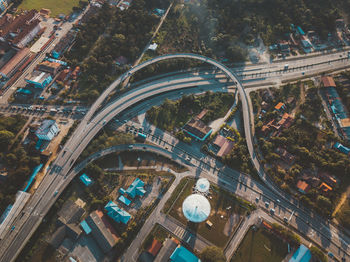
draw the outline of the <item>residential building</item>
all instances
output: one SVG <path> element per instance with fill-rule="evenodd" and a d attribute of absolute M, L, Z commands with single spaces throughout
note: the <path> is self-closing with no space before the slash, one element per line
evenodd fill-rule
<path fill-rule="evenodd" d="M 196 139 L 196 140 L 203 141 L 212 133 L 212 129 L 199 119 L 195 117 L 188 121 L 183 128 L 184 131 L 188 134 Z"/>
<path fill-rule="evenodd" d="M 286 108 L 284 103 L 280 102 L 275 106 L 275 110 L 280 111 L 286 110 L 284 109 Z"/>
<path fill-rule="evenodd" d="M 131 198 L 135 198 L 137 196 L 142 196 L 144 195 L 146 191 L 144 189 L 144 182 L 138 178 L 136 178 L 130 186 L 129 186 L 127 190 L 126 188 L 126 192 Z"/>
<path fill-rule="evenodd" d="M 54 48 L 51 53 L 54 58 L 57 59 L 64 53 L 73 42 L 74 41 L 76 36 L 76 32 L 74 31 L 69 31 L 57 44 Z"/>
<path fill-rule="evenodd" d="M 331 187 L 327 184 L 324 182 L 320 185 L 319 189 L 325 192 L 332 191 L 333 190 L 332 187 Z"/>
<path fill-rule="evenodd" d="M 107 211 L 108 216 L 110 216 L 115 222 L 120 223 L 127 224 L 131 218 L 131 216 L 129 213 L 122 209 L 118 207 L 118 205 L 112 201 L 109 201 L 105 207 L 106 212 Z"/>
<path fill-rule="evenodd" d="M 11 78 L 20 66 L 25 63 L 25 61 L 29 58 L 30 54 L 30 50 L 27 48 L 23 48 L 22 50 L 18 51 L 16 55 L 15 55 L 0 69 L 0 73 L 3 77 L 7 78 Z"/>
<path fill-rule="evenodd" d="M 347 155 L 350 155 L 350 148 L 347 147 L 337 142 L 337 143 L 334 144 L 334 148 L 335 148 L 341 152 Z"/>
<path fill-rule="evenodd" d="M 158 253 L 162 247 L 162 243 L 156 239 L 153 239 L 151 246 L 148 248 L 147 252 L 151 254 L 154 257 L 156 257 Z"/>
<path fill-rule="evenodd" d="M 18 33 L 17 36 L 13 38 L 12 43 L 12 44 L 18 48 L 22 48 L 32 41 L 41 30 L 42 28 L 40 24 L 40 20 L 38 19 L 37 19 L 33 21 L 33 22 L 22 27 L 21 32 Z"/>
<path fill-rule="evenodd" d="M 127 206 L 129 206 L 131 204 L 131 200 L 130 200 L 124 196 L 122 194 L 118 199 L 120 202 Z"/>
<path fill-rule="evenodd" d="M 102 211 L 98 210 L 97 210 L 93 212 L 92 212 L 85 220 L 89 227 L 87 231 L 91 230 L 91 233 L 93 237 L 104 252 L 106 253 L 112 249 L 115 245 L 118 242 L 119 238 L 115 230 L 112 226 L 108 221 L 106 216 L 104 215 Z"/>
<path fill-rule="evenodd" d="M 295 159 L 295 156 L 289 153 L 286 149 L 279 147 L 276 149 L 276 153 L 280 156 L 281 156 L 282 159 L 290 165 L 292 165 Z"/>
<path fill-rule="evenodd" d="M 33 85 L 38 88 L 43 88 L 47 86 L 53 80 L 52 75 L 46 72 L 38 71 L 34 70 L 30 75 L 25 78 L 25 81 Z"/>
<path fill-rule="evenodd" d="M 78 223 L 78 222 L 85 212 L 85 209 L 83 208 L 75 202 L 74 202 L 71 200 L 67 200 L 62 207 L 57 213 L 59 217 L 63 224 L 74 224 Z"/>
<path fill-rule="evenodd" d="M 60 69 L 62 65 L 59 63 L 55 62 L 51 62 L 47 60 L 45 61 L 44 61 L 37 66 L 36 70 L 43 72 L 46 72 L 51 74 L 52 75 L 56 75 L 59 70 Z"/>
<path fill-rule="evenodd" d="M 36 131 L 35 133 L 38 138 L 42 140 L 44 140 L 51 141 L 59 132 L 60 131 L 57 125 L 55 120 L 44 120 L 41 125 Z"/>
<path fill-rule="evenodd" d="M 93 182 L 91 178 L 84 173 L 85 174 L 82 174 L 79 178 L 85 186 L 90 186 Z"/>
<path fill-rule="evenodd" d="M 82 232 L 82 231 L 79 227 L 79 226 L 78 222 L 85 212 L 85 209 L 80 206 L 75 202 L 69 200 L 64 203 L 64 204 L 58 213 L 59 218 L 58 219 L 58 226 L 62 229 L 58 230 L 60 234 L 67 235 L 72 239 L 74 240 L 78 239 Z M 56 236 L 53 237 L 54 241 L 55 241 Z"/>
<path fill-rule="evenodd" d="M 290 259 L 289 262 L 308 262 L 310 261 L 312 256 L 310 251 L 306 246 L 302 244 L 298 249 L 293 255 Z"/>
<path fill-rule="evenodd" d="M 0 8 L 2 12 L 5 11 L 9 4 L 10 1 L 11 3 L 11 0 L 0 0 Z"/>
<path fill-rule="evenodd" d="M 48 45 L 47 44 L 53 39 L 51 39 L 47 37 L 42 36 L 30 47 L 30 51 L 36 54 L 43 50 L 44 47 Z"/>
<path fill-rule="evenodd" d="M 170 261 L 173 262 L 200 262 L 200 259 L 194 255 L 194 254 L 184 247 L 180 245 L 179 245 L 172 254 L 170 258 Z"/>
<path fill-rule="evenodd" d="M 329 87 L 334 87 L 335 89 L 336 85 L 335 82 L 333 78 L 334 77 L 327 76 L 325 76 L 321 78 L 321 82 L 322 86 L 326 88 Z"/>
<path fill-rule="evenodd" d="M 296 187 L 298 188 L 299 192 L 304 193 L 302 194 L 306 194 L 310 189 L 310 188 L 309 184 L 302 180 L 299 180 L 297 183 Z"/>
<path fill-rule="evenodd" d="M 28 42 L 30 42 L 41 29 L 40 22 L 40 14 L 35 10 L 31 10 L 29 11 L 25 11 L 18 15 L 14 16 L 8 15 L 0 18 L 0 41 L 8 41 L 19 48 L 23 48 Z"/>
<path fill-rule="evenodd" d="M 215 139 L 213 143 L 217 150 L 217 154 L 215 154 L 219 157 L 223 157 L 229 154 L 232 150 L 235 144 L 236 143 L 226 138 L 221 135 L 218 135 Z"/>
<path fill-rule="evenodd" d="M 91 228 L 85 220 L 83 220 L 80 224 L 81 227 L 87 236 L 88 235 L 92 232 L 92 229 Z"/>

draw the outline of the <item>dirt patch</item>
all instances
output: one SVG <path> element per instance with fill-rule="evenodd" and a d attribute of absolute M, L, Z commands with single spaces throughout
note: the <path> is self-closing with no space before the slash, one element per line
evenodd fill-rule
<path fill-rule="evenodd" d="M 49 145 L 49 146 L 44 150 L 48 152 L 52 152 L 52 153 L 48 160 L 41 170 L 37 175 L 34 183 L 31 189 L 30 188 L 30 193 L 33 193 L 37 188 L 43 179 L 45 175 L 47 169 L 51 162 L 55 160 L 58 152 L 59 152 L 59 146 L 62 140 L 66 135 L 68 132 L 69 128 L 73 125 L 74 121 L 75 120 L 69 119 L 66 121 L 57 121 L 57 124 L 60 130 L 60 133 L 51 141 Z"/>

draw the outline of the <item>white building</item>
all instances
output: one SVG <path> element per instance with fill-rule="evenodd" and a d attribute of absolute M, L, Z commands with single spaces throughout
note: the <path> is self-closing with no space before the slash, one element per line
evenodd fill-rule
<path fill-rule="evenodd" d="M 35 133 L 38 138 L 42 140 L 44 140 L 51 141 L 59 132 L 60 131 L 55 121 L 56 120 L 44 120 L 39 128 L 37 129 Z"/>

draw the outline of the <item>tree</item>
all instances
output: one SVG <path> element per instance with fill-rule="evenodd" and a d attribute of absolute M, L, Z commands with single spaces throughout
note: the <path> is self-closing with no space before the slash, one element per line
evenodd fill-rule
<path fill-rule="evenodd" d="M 0 130 L 0 143 L 1 151 L 5 151 L 7 149 L 11 142 L 14 137 L 14 134 L 11 132 L 6 130 L 2 130 L 1 132 Z"/>
<path fill-rule="evenodd" d="M 310 249 L 311 254 L 312 252 L 312 256 L 318 259 L 318 261 L 325 262 L 327 261 L 327 257 L 325 255 L 320 249 L 315 246 L 312 246 Z"/>
<path fill-rule="evenodd" d="M 200 255 L 201 260 L 204 262 L 222 262 L 226 261 L 225 257 L 223 253 L 223 250 L 215 246 L 209 246 L 204 249 Z"/>

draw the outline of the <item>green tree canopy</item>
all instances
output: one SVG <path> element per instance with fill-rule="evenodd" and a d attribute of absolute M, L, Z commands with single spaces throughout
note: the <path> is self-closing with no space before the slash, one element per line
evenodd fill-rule
<path fill-rule="evenodd" d="M 226 261 L 225 256 L 224 258 L 223 250 L 215 246 L 208 246 L 210 247 L 205 248 L 200 255 L 201 260 L 204 262 L 222 262 Z"/>

